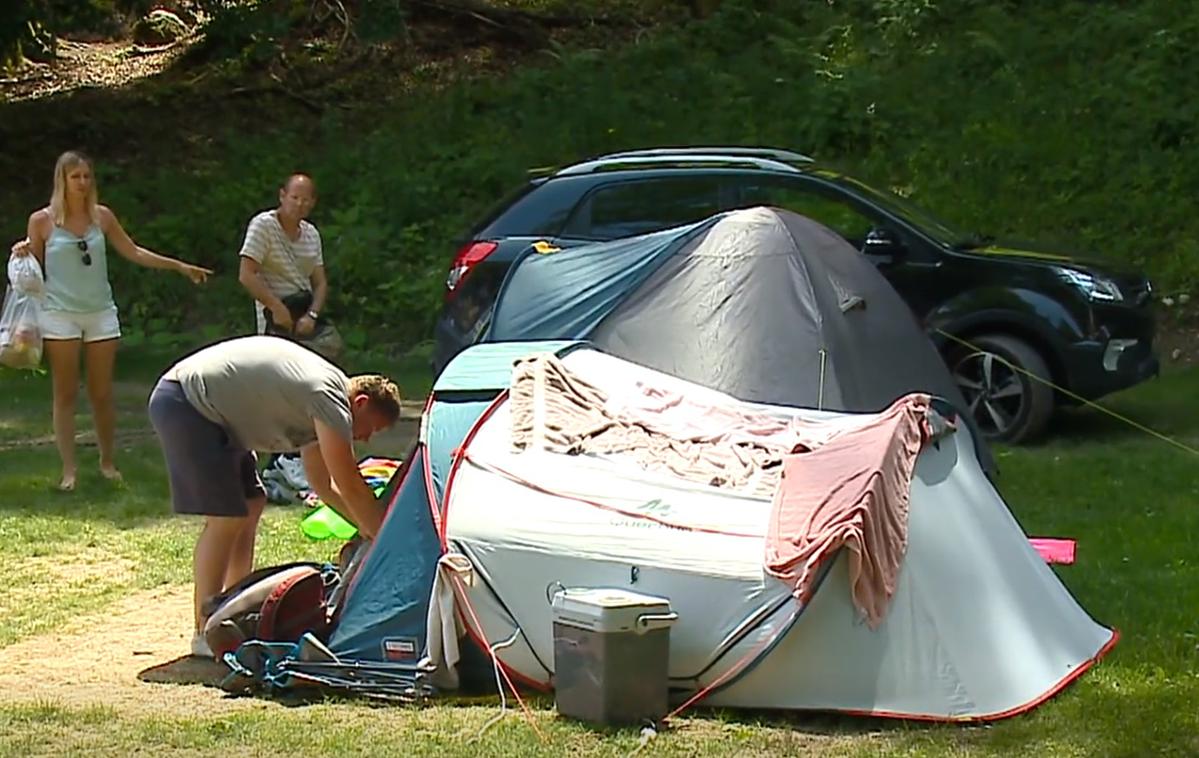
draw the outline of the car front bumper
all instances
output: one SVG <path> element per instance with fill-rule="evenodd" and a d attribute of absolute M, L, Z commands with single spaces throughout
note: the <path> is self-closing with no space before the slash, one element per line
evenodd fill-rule
<path fill-rule="evenodd" d="M 1075 343 L 1067 348 L 1062 355 L 1068 386 L 1072 392 L 1086 400 L 1094 400 L 1117 391 L 1134 386 L 1159 374 L 1160 364 L 1149 339 L 1110 339 L 1102 341 L 1088 341 Z"/>

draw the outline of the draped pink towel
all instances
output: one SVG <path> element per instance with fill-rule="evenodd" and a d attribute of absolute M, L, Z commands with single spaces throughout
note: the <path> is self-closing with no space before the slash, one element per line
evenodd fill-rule
<path fill-rule="evenodd" d="M 818 567 L 841 547 L 847 548 L 853 603 L 873 629 L 881 623 L 894 590 L 906 548 L 911 477 L 918 454 L 931 429 L 927 426 L 928 396 L 914 393 L 898 400 L 878 417 L 877 422 L 833 437 L 815 453 L 784 456 L 781 483 L 775 493 L 766 542 L 766 570 L 793 586 L 796 599 L 807 603 L 813 592 Z"/>

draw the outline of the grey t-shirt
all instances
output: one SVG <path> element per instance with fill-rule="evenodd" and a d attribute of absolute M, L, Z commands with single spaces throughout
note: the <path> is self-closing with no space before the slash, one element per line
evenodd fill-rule
<path fill-rule="evenodd" d="M 310 350 L 286 339 L 269 336 L 253 336 L 233 339 L 207 347 L 179 361 L 164 374 L 163 378 L 178 381 L 190 403 L 205 417 L 229 430 L 236 442 L 247 449 L 268 452 L 286 452 L 295 450 L 316 440 L 313 419 L 320 419 L 350 439 L 352 432 L 348 378 L 341 370 Z"/>

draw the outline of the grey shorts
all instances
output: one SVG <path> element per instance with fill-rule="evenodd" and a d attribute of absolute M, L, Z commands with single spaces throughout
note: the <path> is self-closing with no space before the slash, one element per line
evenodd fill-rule
<path fill-rule="evenodd" d="M 234 443 L 224 428 L 201 415 L 187 399 L 179 382 L 160 379 L 151 394 L 148 409 L 151 422 L 159 439 L 168 470 L 173 509 L 176 513 L 226 517 L 243 517 L 248 514 L 246 500 L 265 496 L 265 489 L 258 474 L 256 454 Z"/>

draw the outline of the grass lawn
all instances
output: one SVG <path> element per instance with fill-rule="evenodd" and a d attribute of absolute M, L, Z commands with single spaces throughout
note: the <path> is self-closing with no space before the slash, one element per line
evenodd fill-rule
<path fill-rule="evenodd" d="M 1066 413 L 1051 440 L 1035 447 L 999 450 L 1001 490 L 1029 535 L 1078 538 L 1078 563 L 1057 570 L 1092 616 L 1121 630 L 1123 639 L 1103 663 L 1032 714 L 987 726 L 934 726 L 819 715 L 780 715 L 696 709 L 640 751 L 642 755 L 790 755 L 811 752 L 842 755 L 1196 755 L 1199 751 L 1199 557 L 1199 487 L 1194 456 L 1094 411 Z M 53 492 L 59 468 L 50 435 L 48 377 L 0 371 L 0 559 L 9 567 L 5 593 L 0 593 L 0 651 L 61 630 L 81 615 L 104 613 L 135 592 L 187 586 L 196 521 L 171 517 L 161 459 L 145 418 L 144 403 L 150 384 L 170 358 L 162 352 L 127 350 L 118 363 L 122 486 L 109 485 L 98 476 L 94 447 L 80 449 L 80 483 L 75 494 Z M 447 698 L 421 708 L 334 699 L 293 707 L 259 699 L 230 700 L 217 690 L 193 685 L 141 684 L 147 707 L 99 696 L 86 702 L 63 692 L 30 700 L 14 690 L 0 693 L 0 755 L 128 754 L 373 755 L 387 754 L 626 755 L 639 746 L 636 730 L 594 730 L 557 718 L 549 698 L 529 703 L 540 735 L 515 712 L 475 738 L 498 710 L 498 698 Z M 1187 368 L 1111 399 L 1111 408 L 1189 445 L 1199 447 L 1199 369 Z M 332 556 L 337 544 L 308 542 L 298 530 L 299 508 L 271 507 L 260 535 L 259 564 Z M 380 358 L 362 363 L 392 372 L 412 397 L 426 391 L 428 382 L 418 355 L 389 366 Z M 82 435 L 91 428 L 84 404 L 78 425 Z"/>

